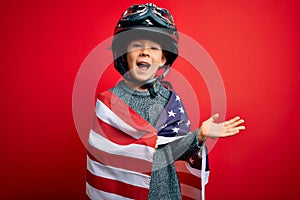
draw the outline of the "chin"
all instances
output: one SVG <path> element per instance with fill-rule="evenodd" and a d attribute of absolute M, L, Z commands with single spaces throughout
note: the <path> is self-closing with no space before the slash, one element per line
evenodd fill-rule
<path fill-rule="evenodd" d="M 134 80 L 135 79 L 139 81 L 146 81 L 153 78 L 151 77 L 153 76 L 148 77 L 150 76 L 134 76 Z"/>
<path fill-rule="evenodd" d="M 134 78 L 138 81 L 144 82 L 151 79 L 152 78 Z"/>

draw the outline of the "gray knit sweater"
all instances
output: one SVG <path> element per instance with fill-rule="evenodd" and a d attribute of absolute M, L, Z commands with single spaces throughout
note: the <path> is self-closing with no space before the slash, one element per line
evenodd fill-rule
<path fill-rule="evenodd" d="M 151 179 L 150 183 L 149 200 L 181 200 L 180 186 L 174 163 L 177 160 L 188 160 L 192 156 L 198 153 L 199 148 L 196 136 L 196 131 L 195 131 L 187 136 L 170 143 L 158 147 L 154 155 L 153 162 Z M 171 95 L 170 91 L 158 83 L 155 88 L 156 93 L 158 94 L 155 98 L 151 98 L 149 91 L 142 92 L 133 90 L 126 85 L 123 80 L 116 86 L 110 90 L 137 112 L 140 115 L 155 127 L 156 124 L 160 115 L 167 103 Z"/>

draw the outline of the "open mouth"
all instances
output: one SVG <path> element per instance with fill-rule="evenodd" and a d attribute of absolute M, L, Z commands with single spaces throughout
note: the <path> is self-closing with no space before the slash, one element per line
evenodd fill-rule
<path fill-rule="evenodd" d="M 148 70 L 146 69 L 150 68 L 151 65 L 149 63 L 145 62 L 138 62 L 137 65 L 138 68 L 142 70 Z"/>

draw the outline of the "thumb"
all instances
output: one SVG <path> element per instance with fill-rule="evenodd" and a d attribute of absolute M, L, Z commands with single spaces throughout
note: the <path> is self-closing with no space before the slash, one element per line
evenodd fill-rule
<path fill-rule="evenodd" d="M 219 118 L 219 114 L 217 113 L 213 114 L 211 117 L 212 121 L 214 121 L 218 119 Z"/>

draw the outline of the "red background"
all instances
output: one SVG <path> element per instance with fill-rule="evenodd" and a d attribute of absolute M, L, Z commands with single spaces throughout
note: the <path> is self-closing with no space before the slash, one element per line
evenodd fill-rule
<path fill-rule="evenodd" d="M 216 63 L 224 80 L 227 97 L 227 118 L 239 114 L 246 120 L 247 130 L 235 137 L 219 140 L 210 154 L 211 170 L 210 181 L 206 188 L 206 199 L 299 199 L 298 183 L 300 178 L 298 149 L 299 131 L 299 89 L 300 77 L 298 71 L 299 66 L 300 3 L 296 0 L 248 0 L 241 1 L 229 0 L 225 1 L 217 0 L 207 1 L 189 0 L 185 1 L 171 0 L 152 1 L 170 10 L 174 16 L 179 30 L 193 38 L 204 47 Z M 130 0 L 92 1 L 11 1 L 0 2 L 1 50 L 0 85 L 1 136 L 0 199 L 83 199 L 85 192 L 86 149 L 77 134 L 72 115 L 72 91 L 76 74 L 82 62 L 92 49 L 111 35 L 120 14 L 130 5 L 139 2 Z M 204 91 L 202 98 L 201 120 L 207 118 L 210 110 L 204 107 L 209 104 L 208 94 Z M 181 70 L 183 62 L 179 60 L 173 65 L 175 69 Z M 191 78 L 193 73 L 186 71 Z"/>

